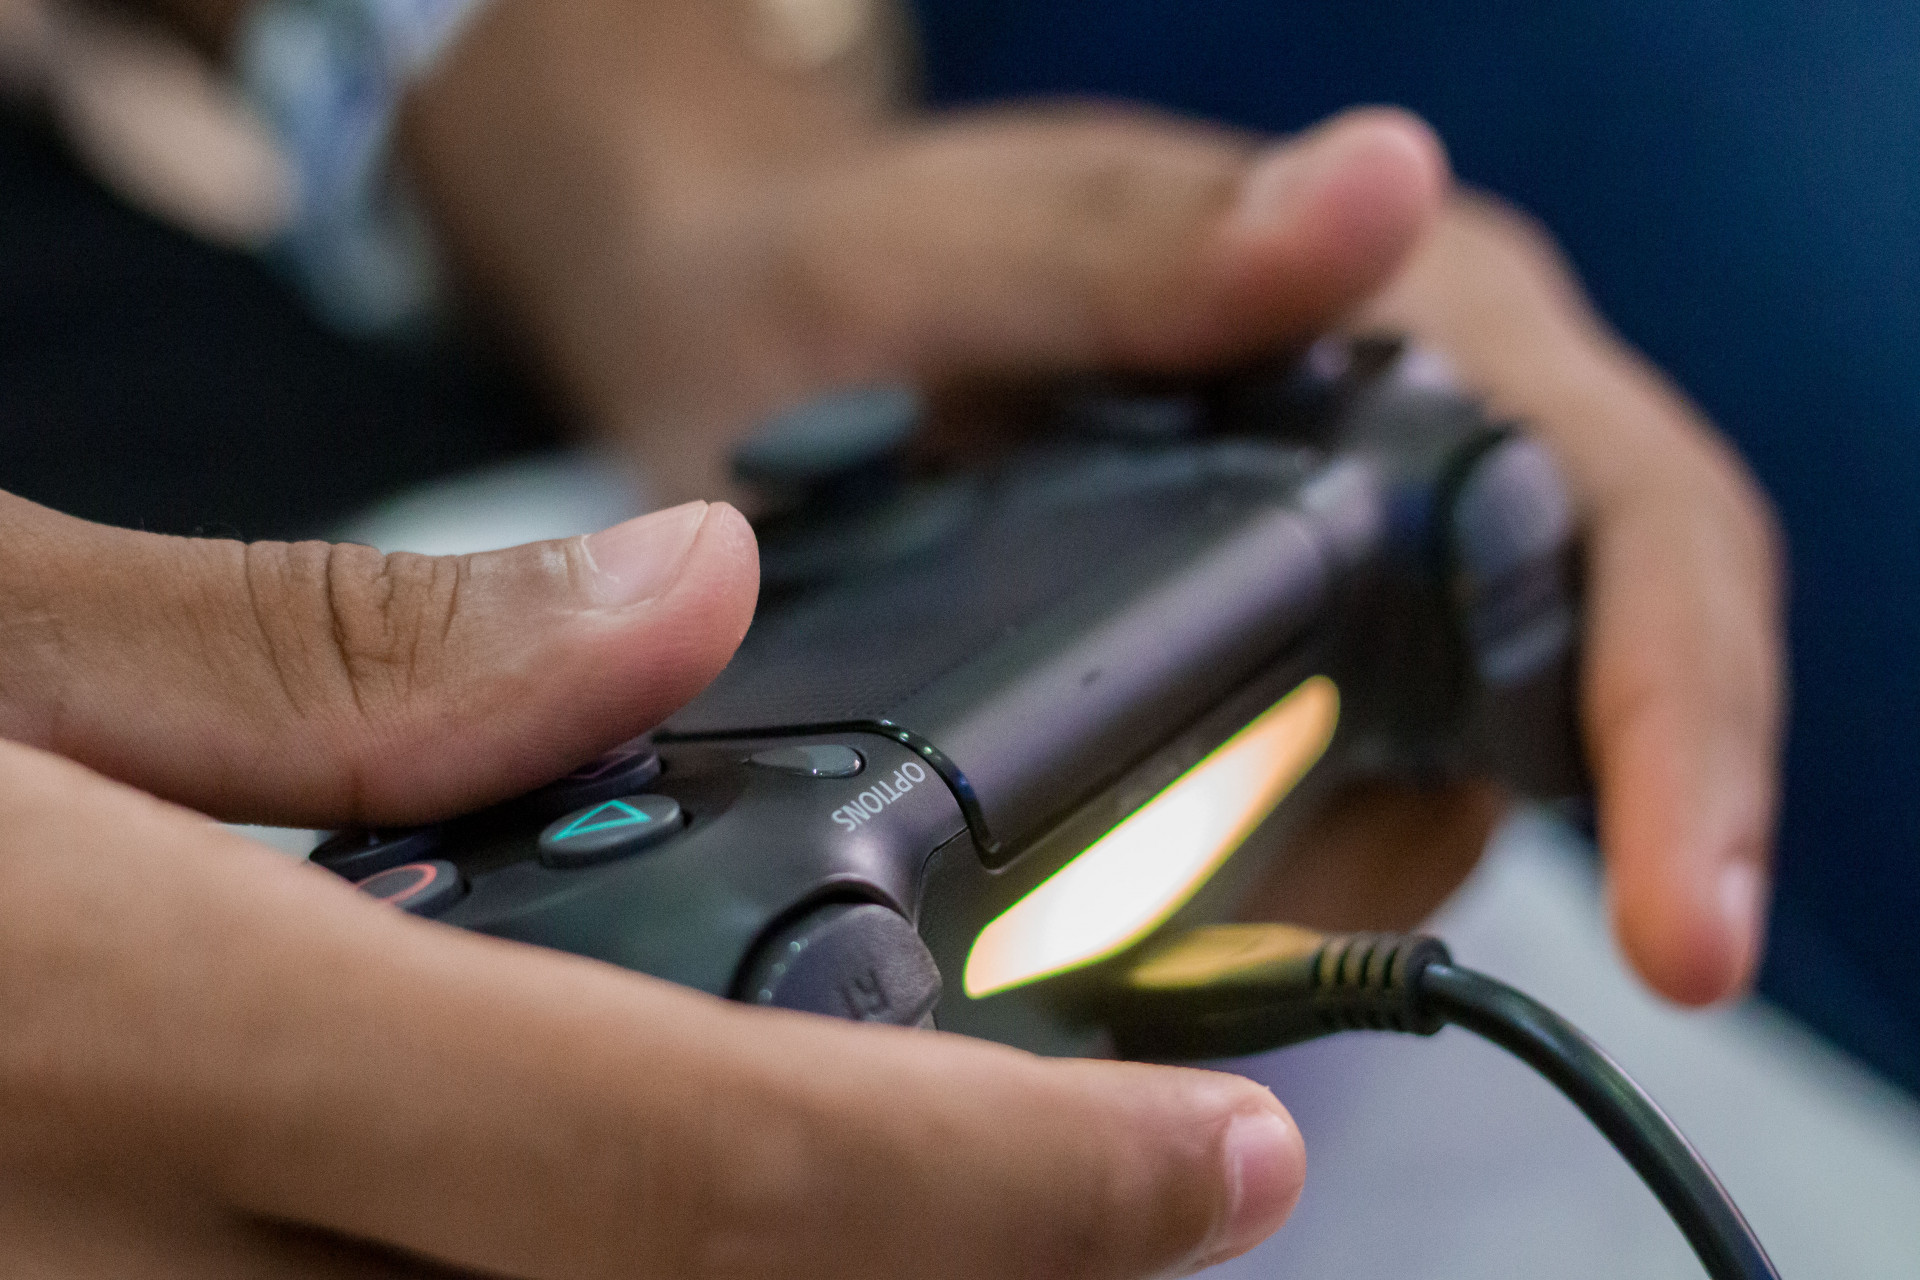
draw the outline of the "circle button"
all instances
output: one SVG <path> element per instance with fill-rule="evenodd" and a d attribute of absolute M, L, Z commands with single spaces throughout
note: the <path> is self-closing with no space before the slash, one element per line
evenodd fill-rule
<path fill-rule="evenodd" d="M 357 886 L 362 892 L 413 914 L 425 916 L 437 915 L 464 895 L 465 886 L 458 870 L 452 863 L 441 860 L 428 860 L 404 865 L 379 872 L 358 881 Z"/>

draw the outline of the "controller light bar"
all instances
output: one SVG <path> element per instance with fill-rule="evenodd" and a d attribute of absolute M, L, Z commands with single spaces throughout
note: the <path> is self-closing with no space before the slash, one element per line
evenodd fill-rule
<path fill-rule="evenodd" d="M 1104 960 L 1141 940 L 1183 906 L 1276 808 L 1320 758 L 1333 737 L 1339 715 L 1339 694 L 1334 681 L 1320 674 L 1303 682 L 988 925 L 977 938 L 964 969 L 963 986 L 969 997 L 979 998 Z"/>

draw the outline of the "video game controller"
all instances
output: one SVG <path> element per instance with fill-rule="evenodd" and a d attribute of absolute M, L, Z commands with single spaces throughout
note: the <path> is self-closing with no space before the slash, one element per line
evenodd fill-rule
<path fill-rule="evenodd" d="M 924 409 L 914 393 L 880 388 L 838 396 L 786 415 L 741 449 L 738 470 L 766 495 L 761 608 L 737 656 L 710 688 L 653 732 L 528 795 L 428 829 L 338 833 L 311 857 L 398 907 L 469 929 L 574 952 L 743 1001 L 901 1025 L 935 1025 L 1059 1054 L 1108 1052 L 1103 1027 L 1054 991 L 1088 983 L 1167 927 L 1221 920 L 1325 795 L 1369 776 L 1433 783 L 1479 774 L 1535 798 L 1577 797 L 1585 791 L 1574 694 L 1579 632 L 1575 518 L 1553 463 L 1539 445 L 1486 417 L 1427 352 L 1381 339 L 1319 344 L 1300 358 L 1205 379 L 1061 384 L 1022 403 L 1038 427 L 985 463 L 917 470 L 910 453 Z"/>

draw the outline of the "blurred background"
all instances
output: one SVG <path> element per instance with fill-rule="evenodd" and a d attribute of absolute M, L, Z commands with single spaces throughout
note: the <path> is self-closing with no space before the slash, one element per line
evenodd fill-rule
<path fill-rule="evenodd" d="M 1910 978 L 1920 966 L 1920 558 L 1914 554 L 1920 465 L 1920 7 L 1875 0 L 1848 6 L 1414 3 L 918 0 L 922 89 L 935 107 L 1059 94 L 1130 98 L 1261 131 L 1289 132 L 1354 102 L 1398 102 L 1435 123 L 1461 176 L 1530 210 L 1558 237 L 1607 317 L 1676 379 L 1739 446 L 1782 514 L 1791 543 L 1794 695 L 1778 886 L 1760 998 L 1735 1010 L 1683 1016 L 1640 992 L 1613 953 L 1588 851 L 1533 815 L 1512 821 L 1439 922 L 1465 960 L 1536 992 L 1608 1044 L 1699 1141 L 1790 1276 L 1920 1276 L 1920 1006 Z M 487 329 L 452 318 L 402 332 L 354 333 L 325 322 L 261 253 L 284 230 L 295 200 L 287 157 L 219 70 L 175 38 L 116 10 L 0 0 L 0 486 L 76 515 L 158 531 L 255 537 L 348 536 L 388 548 L 454 552 L 594 529 L 647 507 L 645 480 L 581 444 L 579 424 Z M 1311 1185 L 1295 1223 L 1223 1276 L 1695 1275 L 1678 1235 L 1584 1123 L 1524 1070 L 1450 1034 L 1431 1044 L 1340 1040 L 1245 1065 L 1297 1111 L 1312 1149 Z"/>

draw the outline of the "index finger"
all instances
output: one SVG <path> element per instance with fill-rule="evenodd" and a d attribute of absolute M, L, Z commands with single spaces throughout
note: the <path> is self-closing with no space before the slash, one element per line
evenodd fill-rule
<path fill-rule="evenodd" d="M 1648 425 L 1636 451 L 1645 472 L 1636 482 L 1597 492 L 1590 547 L 1588 671 L 1583 706 L 1601 788 L 1600 831 L 1611 871 L 1610 888 L 1616 931 L 1633 962 L 1665 995 L 1686 1003 L 1704 1003 L 1730 995 L 1751 981 L 1762 947 L 1775 807 L 1784 675 L 1775 538 L 1764 508 L 1735 465 L 1700 435 L 1682 406 L 1625 371 L 1607 416 L 1591 420 L 1600 431 L 1616 416 L 1632 415 Z"/>

